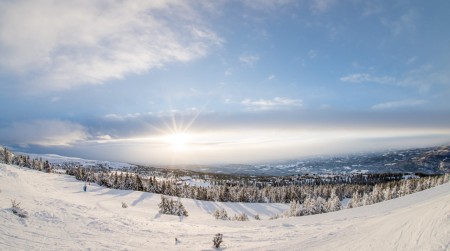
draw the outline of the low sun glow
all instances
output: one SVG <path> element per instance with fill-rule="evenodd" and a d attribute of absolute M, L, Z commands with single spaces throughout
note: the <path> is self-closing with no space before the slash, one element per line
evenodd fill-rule
<path fill-rule="evenodd" d="M 168 135 L 166 139 L 168 144 L 170 144 L 173 149 L 177 151 L 179 151 L 184 150 L 189 143 L 191 137 L 189 134 L 185 133 L 174 133 L 170 135 Z"/>

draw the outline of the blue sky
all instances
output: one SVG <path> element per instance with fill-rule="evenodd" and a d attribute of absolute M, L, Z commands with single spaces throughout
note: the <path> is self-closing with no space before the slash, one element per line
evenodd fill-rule
<path fill-rule="evenodd" d="M 0 1 L 0 143 L 18 151 L 47 153 L 160 165 L 170 164 L 250 163 L 325 154 L 333 154 L 446 144 L 450 142 L 450 37 L 446 26 L 450 21 L 448 1 L 393 1 L 327 0 L 293 1 L 287 0 L 207 1 Z"/>

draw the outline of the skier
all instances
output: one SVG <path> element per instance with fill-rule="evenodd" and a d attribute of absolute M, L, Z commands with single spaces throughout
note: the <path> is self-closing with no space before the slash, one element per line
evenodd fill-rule
<path fill-rule="evenodd" d="M 84 192 L 88 191 L 87 190 L 87 188 L 86 181 L 83 187 Z"/>

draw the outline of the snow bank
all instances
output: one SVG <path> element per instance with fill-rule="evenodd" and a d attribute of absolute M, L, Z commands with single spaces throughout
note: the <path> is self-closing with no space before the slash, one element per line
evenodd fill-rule
<path fill-rule="evenodd" d="M 391 250 L 448 250 L 450 246 L 450 183 L 414 194 L 377 204 L 320 215 L 270 220 L 268 218 L 287 209 L 289 205 L 275 204 L 206 202 L 187 199 L 181 200 L 189 213 L 189 217 L 172 216 L 159 214 L 157 205 L 160 201 L 160 195 L 133 191 L 112 190 L 94 185 L 89 185 L 86 193 L 82 189 L 83 183 L 67 175 L 49 174 L 0 164 L 0 250 L 199 250 L 213 250 L 212 241 L 215 234 L 222 233 L 224 243 L 220 246 L 226 250 Z M 211 214 L 215 209 L 224 207 L 230 215 L 246 213 L 251 221 L 241 222 L 215 220 Z M 21 202 L 21 207 L 28 212 L 28 218 L 19 218 L 11 212 L 11 199 Z M 262 220 L 253 220 L 254 214 L 259 214 Z M 122 208 L 121 202 L 127 203 L 129 208 Z"/>

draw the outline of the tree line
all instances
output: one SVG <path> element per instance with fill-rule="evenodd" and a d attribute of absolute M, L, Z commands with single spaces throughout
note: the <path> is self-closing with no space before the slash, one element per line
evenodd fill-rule
<path fill-rule="evenodd" d="M 4 148 L 0 150 L 0 162 L 2 163 L 19 166 L 46 172 L 51 172 L 52 170 L 52 166 L 49 162 L 48 160 L 44 160 L 41 158 L 36 158 L 32 159 L 27 155 L 18 155 L 14 154 L 9 150 L 6 148 Z"/>
<path fill-rule="evenodd" d="M 111 171 L 94 171 L 81 167 L 66 170 L 67 174 L 75 176 L 76 179 L 95 183 L 102 186 L 115 189 L 143 191 L 178 197 L 210 201 L 227 202 L 289 203 L 295 201 L 302 204 L 308 200 L 320 198 L 327 200 L 331 199 L 340 201 L 345 198 L 352 198 L 352 203 L 348 206 L 353 207 L 361 205 L 366 205 L 403 196 L 410 193 L 420 191 L 443 183 L 449 180 L 449 175 L 435 175 L 412 179 L 395 180 L 376 184 L 357 184 L 339 183 L 312 185 L 307 184 L 301 185 L 271 186 L 262 187 L 239 185 L 231 186 L 226 184 L 220 185 L 214 185 L 203 187 L 177 184 L 175 180 L 165 179 L 160 179 L 154 176 L 147 177 L 134 173 Z"/>
<path fill-rule="evenodd" d="M 372 204 L 392 199 L 448 182 L 450 178 L 449 174 L 441 175 L 434 175 L 411 179 L 398 179 L 397 175 L 391 182 L 383 179 L 378 183 L 369 182 L 365 183 L 359 181 L 364 176 L 358 176 L 358 182 L 354 183 L 342 182 L 317 182 L 297 184 L 270 186 L 258 186 L 254 184 L 242 183 L 237 184 L 224 182 L 217 182 L 213 185 L 203 187 L 177 184 L 175 180 L 143 175 L 136 173 L 105 170 L 98 170 L 82 167 L 66 168 L 66 173 L 73 176 L 78 180 L 95 183 L 108 188 L 148 192 L 171 196 L 208 201 L 227 202 L 274 203 L 290 203 L 290 208 L 285 216 L 296 216 L 323 213 L 342 209 L 341 201 L 345 198 L 349 199 L 348 208 Z M 11 164 L 51 173 L 52 167 L 48 162 L 41 159 L 31 159 L 27 156 L 13 154 L 5 148 L 1 151 L 0 162 Z"/>

